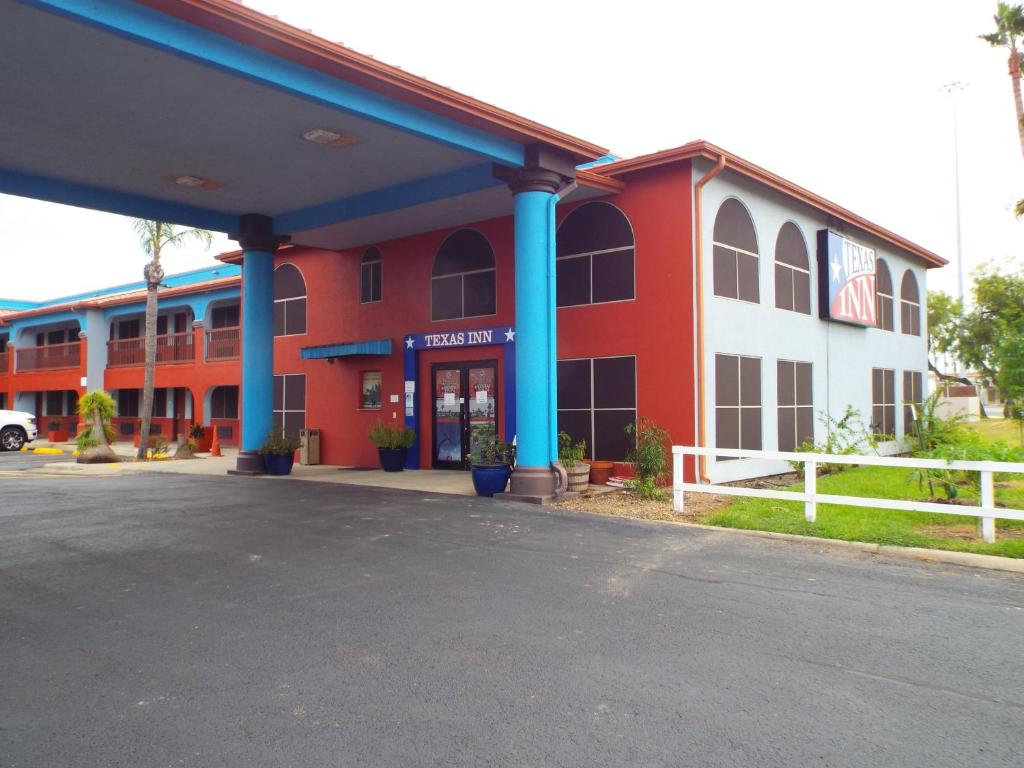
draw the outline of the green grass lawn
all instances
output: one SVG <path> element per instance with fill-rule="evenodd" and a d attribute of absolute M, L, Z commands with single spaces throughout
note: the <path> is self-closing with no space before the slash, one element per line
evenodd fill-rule
<path fill-rule="evenodd" d="M 1024 522 L 997 520 L 997 542 L 990 545 L 980 540 L 977 518 L 954 515 L 919 513 L 857 507 L 818 505 L 816 523 L 804 521 L 803 503 L 752 498 L 737 498 L 725 508 L 711 512 L 701 521 L 711 525 L 788 533 L 881 544 L 966 551 L 1024 559 Z M 866 497 L 902 499 L 928 499 L 928 488 L 921 489 L 909 470 L 886 467 L 857 467 L 848 471 L 818 478 L 817 489 L 819 493 Z M 1011 508 L 1024 509 L 1024 475 L 996 479 L 996 499 Z M 960 497 L 977 502 L 977 492 L 970 487 L 960 487 Z M 791 486 L 794 491 L 803 490 L 803 484 Z"/>
<path fill-rule="evenodd" d="M 965 422 L 963 426 L 981 435 L 986 441 L 993 442 L 1001 441 L 1013 446 L 1021 445 L 1019 427 L 1016 421 L 1008 419 L 992 419 L 970 422 Z"/>

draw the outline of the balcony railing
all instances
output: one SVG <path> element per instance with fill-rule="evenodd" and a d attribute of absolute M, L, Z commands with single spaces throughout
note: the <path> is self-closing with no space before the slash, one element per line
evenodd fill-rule
<path fill-rule="evenodd" d="M 206 360 L 232 360 L 240 358 L 240 328 L 238 326 L 212 329 L 206 331 Z"/>
<path fill-rule="evenodd" d="M 36 371 L 79 368 L 81 361 L 81 342 L 74 342 L 16 349 L 16 371 Z"/>
<path fill-rule="evenodd" d="M 160 335 L 156 337 L 156 364 L 169 364 L 194 362 L 193 332 Z M 108 342 L 108 367 L 120 367 L 141 366 L 145 365 L 145 338 L 136 338 L 112 340 Z"/>
<path fill-rule="evenodd" d="M 9 361 L 9 352 L 5 351 L 0 352 L 0 376 L 7 375 L 8 371 Z"/>

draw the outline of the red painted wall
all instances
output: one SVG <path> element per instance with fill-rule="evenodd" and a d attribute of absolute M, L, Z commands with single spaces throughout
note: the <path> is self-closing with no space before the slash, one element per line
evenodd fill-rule
<path fill-rule="evenodd" d="M 365 247 L 340 252 L 303 248 L 288 248 L 277 255 L 277 263 L 293 263 L 303 272 L 308 292 L 307 334 L 275 340 L 274 374 L 306 373 L 306 425 L 322 429 L 322 459 L 325 463 L 360 466 L 377 466 L 376 453 L 365 434 L 377 417 L 401 425 L 404 413 L 402 339 L 405 334 L 489 327 L 514 323 L 513 221 L 509 217 L 471 225 L 487 237 L 495 251 L 498 289 L 497 315 L 466 320 L 431 322 L 430 317 L 430 273 L 435 252 L 453 228 L 371 245 L 379 247 L 383 260 L 383 302 L 359 305 L 359 261 Z M 638 415 L 651 417 L 669 431 L 674 441 L 693 444 L 694 428 L 691 190 L 689 166 L 681 164 L 633 173 L 624 192 L 605 198 L 622 209 L 633 225 L 636 243 L 636 297 L 634 301 L 559 309 L 559 358 L 637 355 Z M 502 346 L 421 352 L 419 356 L 420 460 L 423 467 L 430 467 L 430 363 L 440 361 L 497 359 L 499 385 L 503 382 Z M 394 351 L 390 357 L 305 361 L 300 358 L 301 347 L 391 337 Z M 367 369 L 382 371 L 382 408 L 378 411 L 359 410 L 360 374 Z M 572 206 L 559 209 L 559 223 Z M 397 404 L 388 402 L 391 394 L 400 396 Z M 505 408 L 503 392 L 498 407 Z"/>

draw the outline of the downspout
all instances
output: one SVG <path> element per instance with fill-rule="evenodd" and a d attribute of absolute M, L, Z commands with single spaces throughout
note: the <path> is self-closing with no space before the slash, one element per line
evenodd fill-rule
<path fill-rule="evenodd" d="M 558 203 L 577 188 L 577 183 L 573 180 L 565 185 L 549 199 L 549 233 L 551 233 L 548 246 L 547 283 L 551 311 L 548 329 L 549 355 L 548 365 L 549 393 L 549 433 L 550 437 L 549 458 L 552 469 L 557 473 L 559 479 L 555 495 L 560 497 L 566 491 L 568 478 L 565 471 L 558 462 L 557 403 L 557 344 L 556 245 L 556 207 Z"/>
<path fill-rule="evenodd" d="M 698 441 L 698 447 L 706 447 L 706 384 L 705 357 L 703 259 L 703 223 L 702 194 L 704 186 L 725 168 L 726 158 L 722 153 L 713 168 L 698 180 L 694 188 L 695 274 L 695 299 L 697 350 Z M 700 481 L 704 483 L 710 482 L 707 473 L 707 456 L 698 456 L 698 473 Z"/>

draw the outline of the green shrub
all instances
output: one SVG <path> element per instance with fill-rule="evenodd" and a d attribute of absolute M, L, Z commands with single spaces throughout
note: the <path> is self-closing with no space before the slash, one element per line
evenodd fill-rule
<path fill-rule="evenodd" d="M 655 484 L 666 476 L 666 468 L 669 451 L 670 435 L 652 420 L 646 417 L 642 417 L 636 421 L 625 426 L 625 431 L 634 443 L 634 448 L 627 454 L 627 461 L 634 462 L 639 480 L 651 481 Z"/>
<path fill-rule="evenodd" d="M 669 493 L 657 484 L 656 480 L 652 477 L 639 477 L 626 481 L 626 487 L 634 491 L 643 499 L 657 501 L 666 501 L 669 497 Z"/>
<path fill-rule="evenodd" d="M 559 451 L 558 451 L 559 461 L 565 469 L 570 469 L 582 462 L 586 454 L 586 443 L 583 439 L 572 445 L 572 438 L 567 432 L 561 431 L 558 436 Z"/>
<path fill-rule="evenodd" d="M 477 460 L 471 452 L 465 459 L 470 462 L 485 465 L 505 465 L 510 466 L 514 463 L 515 447 L 499 437 L 494 427 L 488 427 L 477 432 L 474 437 L 476 441 Z"/>
<path fill-rule="evenodd" d="M 371 427 L 368 434 L 368 439 L 379 448 L 392 449 L 410 448 L 415 440 L 415 433 L 410 427 L 391 427 L 381 420 L 377 420 Z"/>
<path fill-rule="evenodd" d="M 259 454 L 283 455 L 286 456 L 294 453 L 299 447 L 299 441 L 293 438 L 287 437 L 281 429 L 274 429 L 268 436 L 264 443 L 259 447 Z"/>
<path fill-rule="evenodd" d="M 860 411 L 851 405 L 847 405 L 843 415 L 837 419 L 824 411 L 819 412 L 818 421 L 824 427 L 825 439 L 815 444 L 812 440 L 806 440 L 795 450 L 799 452 L 838 455 L 856 455 L 867 448 L 873 451 L 877 451 L 878 438 L 865 427 Z M 817 464 L 817 475 L 833 474 L 851 469 L 854 465 L 844 464 Z M 790 461 L 795 472 L 803 473 L 804 462 Z"/>

